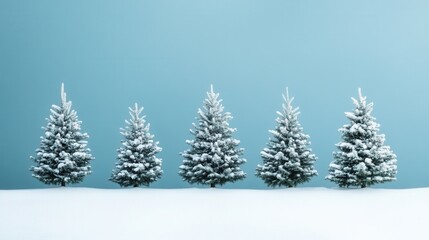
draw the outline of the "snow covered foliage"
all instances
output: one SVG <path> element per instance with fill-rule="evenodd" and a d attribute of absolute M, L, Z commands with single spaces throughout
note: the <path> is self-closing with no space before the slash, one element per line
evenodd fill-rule
<path fill-rule="evenodd" d="M 211 90 L 207 94 L 207 98 L 204 102 L 204 110 L 198 108 L 198 125 L 194 123 L 194 129 L 190 130 L 196 139 L 186 141 L 191 148 L 180 154 L 184 157 L 183 163 L 180 167 L 179 173 L 186 182 L 213 186 L 222 185 L 228 182 L 232 182 L 246 178 L 244 173 L 239 166 L 247 161 L 239 156 L 243 153 L 243 149 L 238 147 L 240 141 L 233 138 L 232 134 L 237 130 L 230 127 L 228 121 L 233 118 L 229 112 L 223 112 L 224 108 L 219 97 L 219 93 L 215 93 L 211 85 Z"/>
<path fill-rule="evenodd" d="M 123 129 L 121 129 L 121 133 L 125 138 L 122 142 L 122 147 L 118 149 L 118 152 L 116 168 L 113 172 L 110 180 L 117 183 L 122 187 L 126 187 L 130 186 L 137 187 L 141 185 L 149 186 L 149 184 L 159 179 L 163 172 L 161 168 L 162 160 L 155 155 L 163 150 L 158 146 L 159 142 L 153 141 L 154 135 L 149 133 L 150 124 L 145 124 L 145 116 L 140 116 L 143 110 L 143 107 L 139 108 L 137 102 L 134 107 L 134 109 L 129 107 L 131 118 L 130 120 L 125 120 L 127 126 Z"/>
<path fill-rule="evenodd" d="M 256 172 L 256 176 L 260 177 L 269 186 L 274 187 L 279 186 L 294 187 L 302 183 L 309 181 L 312 177 L 317 175 L 317 172 L 314 168 L 314 162 L 317 158 L 309 147 L 310 143 L 309 136 L 303 133 L 303 129 L 298 121 L 299 108 L 293 108 L 292 104 L 293 98 L 289 98 L 288 90 L 286 88 L 286 96 L 283 95 L 284 102 L 283 107 L 283 112 L 277 112 L 278 116 L 276 129 L 268 131 L 273 134 L 273 138 L 269 140 L 268 146 L 261 151 L 261 155 L 263 159 L 263 164 L 257 166 Z"/>
<path fill-rule="evenodd" d="M 36 157 L 31 157 L 35 162 L 37 166 L 32 166 L 30 170 L 34 173 L 31 175 L 44 183 L 49 184 L 65 186 L 67 184 L 81 182 L 85 176 L 91 173 L 91 168 L 88 162 L 93 159 L 88 148 L 86 139 L 89 137 L 87 133 L 81 133 L 81 121 L 79 121 L 76 112 L 71 108 L 72 104 L 71 101 L 67 101 L 64 89 L 64 84 L 61 85 L 61 106 L 52 105 L 50 118 L 47 118 L 48 124 L 44 127 L 45 133 L 41 138 L 41 142 L 40 146 L 36 151 Z"/>
<path fill-rule="evenodd" d="M 338 151 L 334 153 L 334 161 L 330 162 L 329 175 L 325 178 L 336 183 L 341 187 L 345 187 L 354 186 L 363 188 L 377 183 L 381 183 L 396 180 L 395 176 L 397 172 L 396 159 L 396 155 L 391 151 L 390 147 L 383 145 L 386 137 L 382 134 L 378 134 L 380 125 L 377 123 L 375 118 L 371 116 L 373 109 L 373 103 L 366 103 L 366 97 L 362 96 L 360 88 L 359 91 L 359 100 L 352 98 L 354 104 L 357 108 L 352 112 L 345 112 L 346 116 L 351 122 L 338 130 L 342 133 L 342 142 L 336 144 Z"/>

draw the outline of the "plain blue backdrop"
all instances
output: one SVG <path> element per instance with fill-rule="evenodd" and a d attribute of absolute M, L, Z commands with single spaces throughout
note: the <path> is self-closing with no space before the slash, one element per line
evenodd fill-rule
<path fill-rule="evenodd" d="M 394 182 L 376 186 L 391 188 L 429 187 L 428 135 L 429 43 L 429 1 L 343 1 L 284 1 L 215 0 L 155 1 L 56 1 L 17 1 L 0 1 L 0 134 L 0 189 L 46 187 L 31 176 L 30 167 L 33 163 L 29 158 L 38 146 L 51 105 L 60 103 L 60 84 L 64 82 L 68 96 L 83 123 L 82 129 L 90 135 L 89 145 L 96 160 L 92 162 L 93 173 L 77 186 L 108 188 L 119 187 L 108 180 L 116 160 L 116 149 L 120 146 L 121 136 L 119 130 L 129 116 L 127 108 L 136 102 L 143 105 L 153 133 L 163 149 L 162 153 L 164 174 L 161 180 L 153 184 L 153 188 L 168 188 L 191 187 L 178 176 L 178 168 L 182 160 L 179 153 L 187 148 L 185 140 L 191 138 L 189 130 L 212 82 L 221 95 L 225 107 L 234 117 L 230 124 L 239 130 L 234 136 L 240 140 L 248 162 L 242 167 L 248 176 L 245 180 L 224 185 L 225 188 L 265 188 L 264 183 L 253 175 L 256 165 L 261 163 L 260 152 L 270 136 L 267 130 L 275 127 L 276 111 L 281 109 L 282 99 L 281 95 L 287 87 L 301 110 L 300 120 L 305 132 L 311 136 L 312 148 L 318 159 L 315 165 L 320 174 L 302 186 L 317 186 L 332 187 L 336 186 L 325 180 L 335 143 L 341 141 L 337 129 L 348 122 L 343 112 L 354 110 L 350 97 L 357 96 L 358 86 L 375 104 L 374 114 L 381 126 L 381 133 L 386 134 L 387 143 L 398 156 L 398 180 Z"/>

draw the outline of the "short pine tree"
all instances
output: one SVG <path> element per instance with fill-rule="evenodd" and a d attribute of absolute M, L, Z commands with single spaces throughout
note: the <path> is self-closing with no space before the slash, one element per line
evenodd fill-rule
<path fill-rule="evenodd" d="M 309 181 L 312 177 L 317 175 L 317 172 L 314 168 L 314 162 L 317 158 L 311 151 L 310 147 L 309 136 L 303 133 L 303 129 L 298 121 L 299 108 L 293 108 L 292 105 L 293 98 L 289 98 L 288 90 L 286 90 L 286 96 L 283 95 L 284 101 L 283 108 L 283 112 L 277 112 L 278 116 L 276 120 L 278 124 L 275 130 L 269 130 L 273 135 L 273 139 L 270 138 L 269 145 L 260 152 L 263 159 L 263 164 L 257 166 L 256 172 L 256 176 L 260 177 L 269 186 L 274 187 L 279 186 L 294 187 L 302 183 Z"/>
<path fill-rule="evenodd" d="M 243 149 L 238 147 L 240 141 L 233 138 L 232 135 L 237 129 L 230 128 L 228 121 L 233 118 L 229 112 L 223 112 L 224 108 L 219 98 L 219 94 L 213 91 L 213 86 L 211 86 L 211 91 L 207 93 L 208 98 L 204 102 L 204 110 L 198 109 L 198 125 L 193 124 L 194 128 L 190 130 L 196 139 L 186 141 L 191 148 L 181 153 L 184 158 L 183 163 L 180 167 L 179 173 L 186 182 L 213 186 L 222 185 L 228 182 L 232 182 L 246 178 L 244 173 L 239 166 L 247 161 L 239 156 L 243 153 Z"/>
<path fill-rule="evenodd" d="M 143 110 L 143 107 L 139 108 L 136 102 L 134 109 L 129 108 L 131 117 L 131 119 L 125 121 L 127 126 L 123 129 L 121 129 L 121 133 L 125 138 L 122 142 L 122 147 L 118 149 L 116 169 L 112 173 L 110 180 L 117 183 L 123 187 L 128 187 L 130 186 L 137 187 L 141 185 L 149 186 L 149 184 L 158 180 L 161 176 L 163 172 L 161 168 L 162 160 L 155 155 L 163 150 L 158 146 L 159 142 L 155 142 L 153 139 L 154 136 L 149 133 L 150 124 L 145 124 L 145 116 L 140 116 Z"/>
<path fill-rule="evenodd" d="M 30 158 L 35 161 L 36 166 L 31 167 L 32 176 L 46 184 L 66 186 L 66 184 L 81 182 L 85 176 L 91 173 L 91 168 L 88 162 L 93 159 L 87 146 L 87 142 L 88 134 L 80 132 L 81 128 L 81 121 L 79 121 L 76 112 L 71 108 L 72 103 L 66 99 L 66 94 L 64 90 L 64 84 L 61 85 L 61 106 L 52 105 L 50 118 L 47 118 L 48 124 L 44 127 L 45 133 L 41 138 L 40 148 L 36 149 L 36 156 Z"/>
<path fill-rule="evenodd" d="M 362 96 L 360 88 L 359 91 L 359 100 L 352 98 L 353 102 L 356 107 L 354 111 L 345 113 L 350 122 L 338 130 L 342 133 L 342 142 L 336 144 L 338 151 L 334 153 L 334 161 L 330 162 L 329 175 L 325 178 L 336 183 L 341 187 L 347 187 L 352 186 L 364 188 L 377 183 L 381 183 L 396 180 L 395 176 L 397 172 L 396 160 L 396 156 L 391 150 L 389 146 L 384 146 L 385 136 L 378 133 L 380 125 L 377 123 L 375 118 L 371 116 L 373 109 L 373 103 L 366 103 L 366 97 Z"/>

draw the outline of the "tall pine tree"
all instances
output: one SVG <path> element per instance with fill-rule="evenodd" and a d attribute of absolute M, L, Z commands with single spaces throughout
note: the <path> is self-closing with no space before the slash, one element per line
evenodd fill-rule
<path fill-rule="evenodd" d="M 317 157 L 312 153 L 310 148 L 309 135 L 303 134 L 303 129 L 298 121 L 299 109 L 292 106 L 293 98 L 289 98 L 288 90 L 286 88 L 286 96 L 283 95 L 284 103 L 282 112 L 277 112 L 278 116 L 276 120 L 278 124 L 275 130 L 268 131 L 273 134 L 273 138 L 269 140 L 268 146 L 261 151 L 261 155 L 263 159 L 263 164 L 257 166 L 256 172 L 256 176 L 260 177 L 269 186 L 274 187 L 279 186 L 294 187 L 302 183 L 309 181 L 312 177 L 318 175 L 313 165 Z"/>
<path fill-rule="evenodd" d="M 194 129 L 190 130 L 196 139 L 186 141 L 191 148 L 180 154 L 184 157 L 183 163 L 180 167 L 179 173 L 186 182 L 213 186 L 222 185 L 228 182 L 232 182 L 246 178 L 244 173 L 239 166 L 247 161 L 239 156 L 243 154 L 243 149 L 238 147 L 240 141 L 233 138 L 232 135 L 237 129 L 229 127 L 228 121 L 233 118 L 229 112 L 223 112 L 224 108 L 219 98 L 219 94 L 213 91 L 213 85 L 207 95 L 207 100 L 205 98 L 203 110 L 198 108 L 198 125 L 194 123 Z"/>
<path fill-rule="evenodd" d="M 336 183 L 341 187 L 355 186 L 364 188 L 377 183 L 381 183 L 396 180 L 395 176 L 397 172 L 396 159 L 396 155 L 391 151 L 390 146 L 384 146 L 385 136 L 378 133 L 380 125 L 377 123 L 375 118 L 371 116 L 373 109 L 373 103 L 366 103 L 366 97 L 362 96 L 360 88 L 359 91 L 359 100 L 352 98 L 353 102 L 356 107 L 354 111 L 344 113 L 351 122 L 338 130 L 342 133 L 342 142 L 336 144 L 338 151 L 334 153 L 334 161 L 330 162 L 329 175 L 325 178 Z"/>
<path fill-rule="evenodd" d="M 125 138 L 122 142 L 122 147 L 118 149 L 118 152 L 116 168 L 113 172 L 110 180 L 117 183 L 122 187 L 126 187 L 130 186 L 137 187 L 141 185 L 149 186 L 150 183 L 154 182 L 160 178 L 163 172 L 161 168 L 162 160 L 155 155 L 163 150 L 158 146 L 159 142 L 153 141 L 154 135 L 149 133 L 150 125 L 145 123 L 145 116 L 140 116 L 143 110 L 143 107 L 139 108 L 136 102 L 134 108 L 129 108 L 131 119 L 125 121 L 127 126 L 123 129 L 121 129 L 121 133 Z"/>
<path fill-rule="evenodd" d="M 44 127 L 45 133 L 41 138 L 41 142 L 40 146 L 36 151 L 36 157 L 31 157 L 35 162 L 37 166 L 32 166 L 30 170 L 34 173 L 31 175 L 46 184 L 66 186 L 66 184 L 81 182 L 85 176 L 91 173 L 91 168 L 88 162 L 93 159 L 88 148 L 86 139 L 89 137 L 87 133 L 81 133 L 81 121 L 79 121 L 75 110 L 71 108 L 72 104 L 71 101 L 67 101 L 64 89 L 64 84 L 61 85 L 61 106 L 52 105 L 50 118 L 47 118 L 48 124 Z"/>

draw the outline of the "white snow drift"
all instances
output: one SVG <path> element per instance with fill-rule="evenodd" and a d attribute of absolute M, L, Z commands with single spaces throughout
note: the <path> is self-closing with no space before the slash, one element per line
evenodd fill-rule
<path fill-rule="evenodd" d="M 347 190 L 316 188 L 306 188 L 271 190 L 186 189 L 122 189 L 110 190 L 79 188 L 57 188 L 34 190 L 0 190 L 0 239 L 47 240 L 51 239 L 72 240 L 98 239 L 102 240 L 115 239 L 175 239 L 235 239 L 325 239 L 329 240 L 342 239 L 428 239 L 429 209 L 429 188 L 396 190 L 370 189 L 351 189 Z"/>

